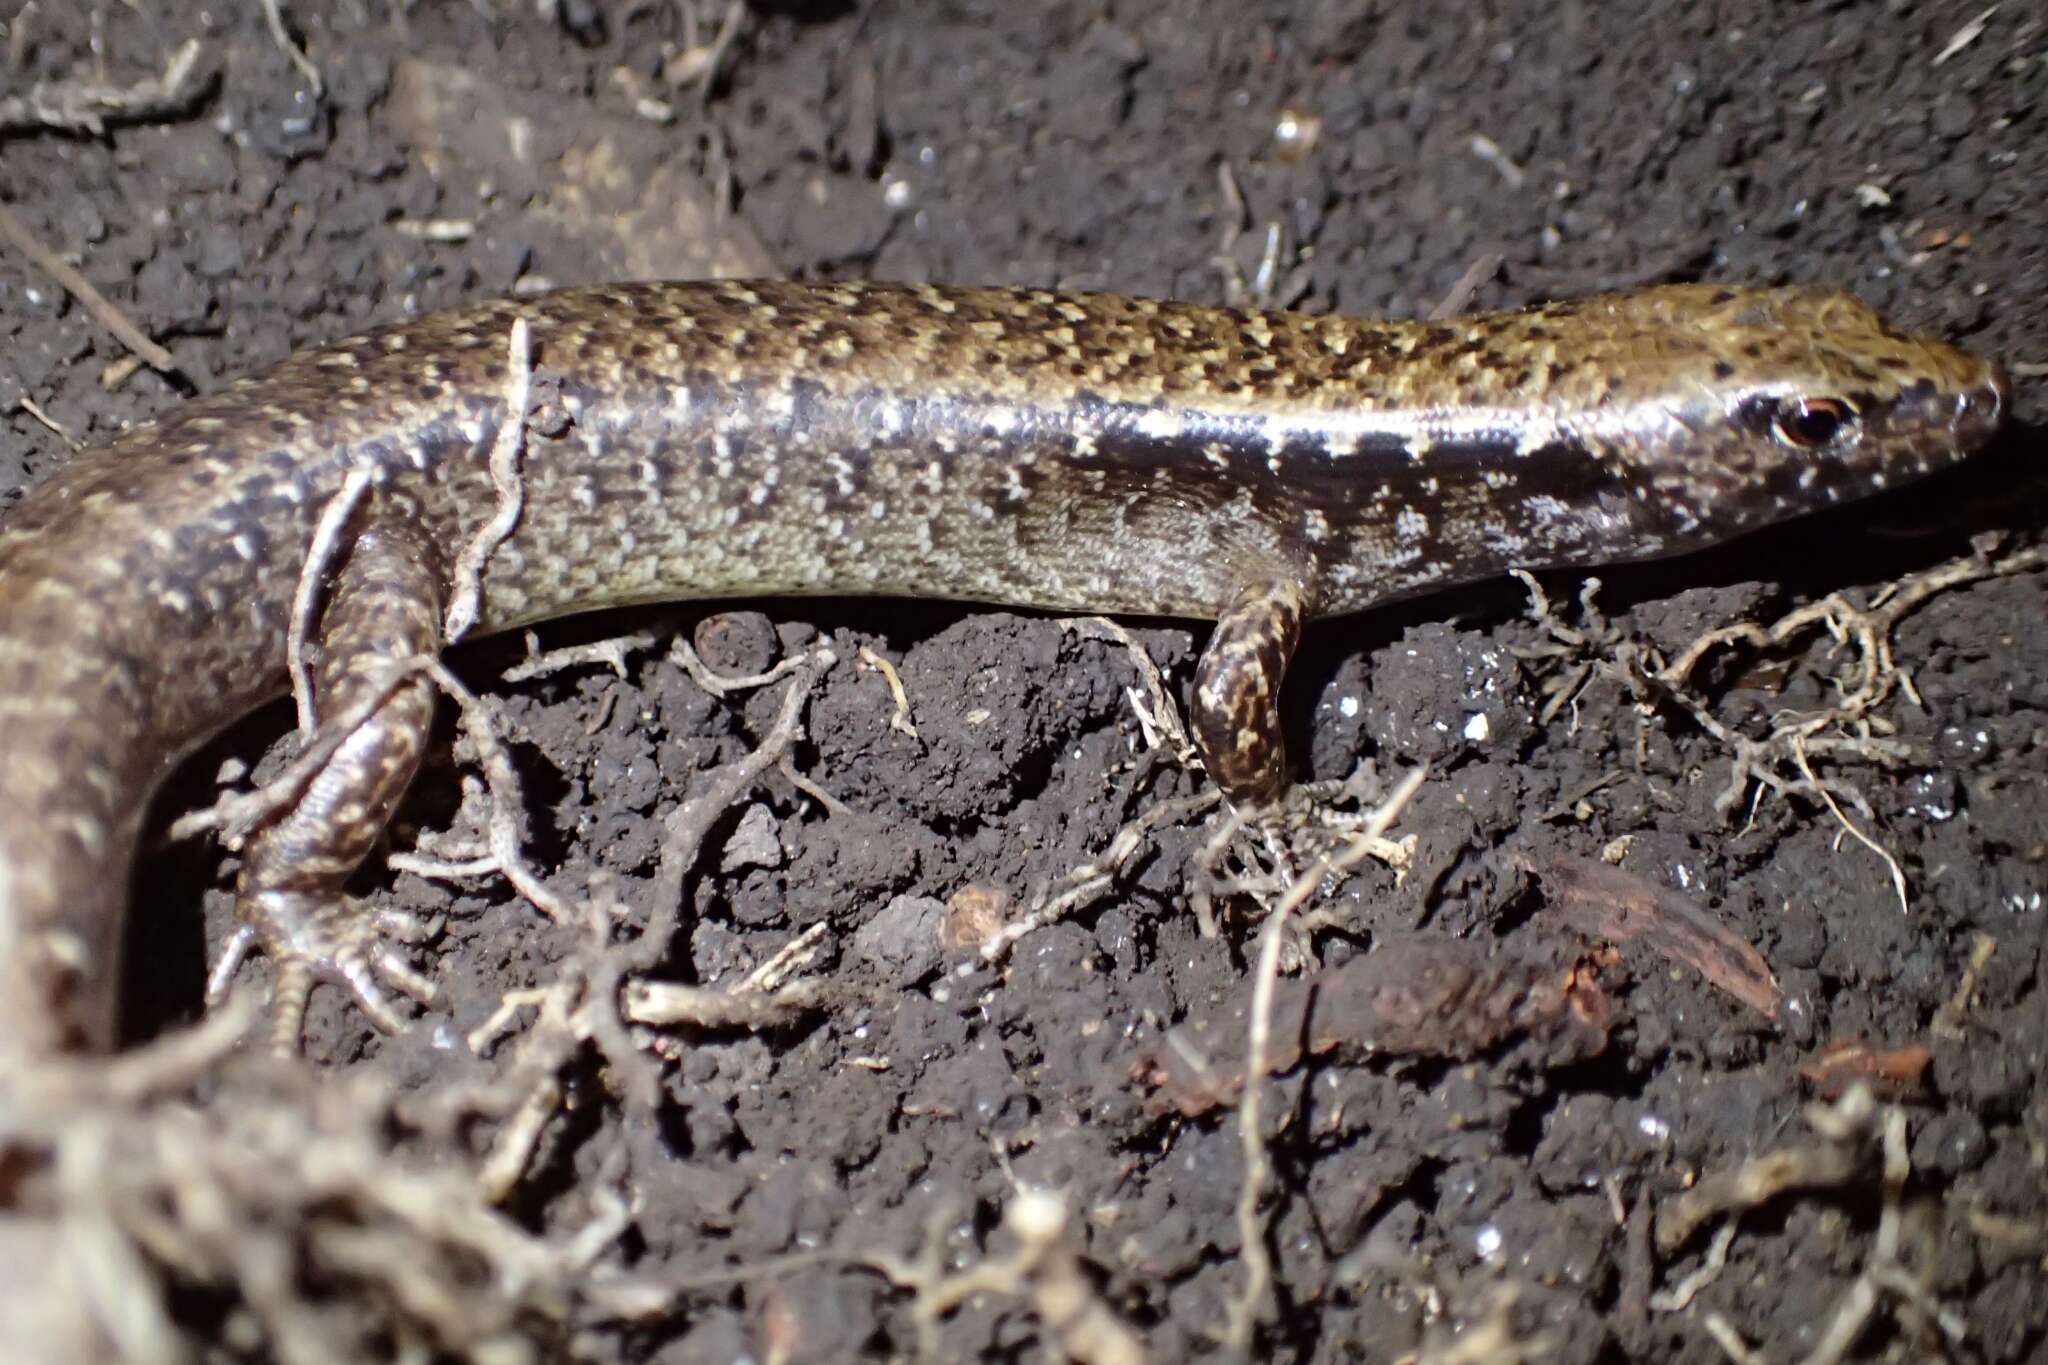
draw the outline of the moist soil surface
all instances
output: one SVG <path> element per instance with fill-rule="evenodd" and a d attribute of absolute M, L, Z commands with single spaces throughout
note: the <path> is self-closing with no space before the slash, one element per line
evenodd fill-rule
<path fill-rule="evenodd" d="M 321 85 L 292 63 L 256 6 L 13 4 L 0 93 L 25 102 L 39 82 L 135 87 L 196 39 L 196 67 L 173 97 L 63 131 L 8 106 L 0 200 L 176 360 L 177 380 L 149 368 L 21 251 L 0 253 L 0 498 L 62 464 L 67 444 L 29 410 L 88 445 L 304 345 L 419 311 L 543 285 L 704 273 L 1014 283 L 1405 317 L 1685 279 L 1834 285 L 2014 367 L 2018 420 L 1994 448 L 1937 481 L 1681 560 L 1610 571 L 1588 610 L 1577 574 L 1545 575 L 1550 622 L 1508 581 L 1312 627 L 1284 699 L 1294 773 L 1352 814 L 1428 768 L 1388 837 L 1413 843 L 1327 879 L 1280 938 L 1253 1216 L 1239 1096 L 1264 928 L 1288 881 L 1258 852 L 1205 869 L 1208 782 L 1153 733 L 1141 650 L 1181 706 L 1205 626 L 1133 620 L 1127 642 L 1031 613 L 835 600 L 721 603 L 576 621 L 455 651 L 450 663 L 485 696 L 522 786 L 527 859 L 573 910 L 555 925 L 499 876 L 423 877 L 373 856 L 354 889 L 437 930 L 414 954 L 439 994 L 386 1036 L 331 985 L 315 991 L 301 1065 L 367 1108 L 392 1173 L 467 1173 L 526 1114 L 537 1134 L 498 1202 L 509 1235 L 556 1247 L 609 1216 L 608 1231 L 539 1307 L 501 1266 L 439 1281 L 460 1309 L 402 1292 L 419 1217 L 383 1224 L 385 1256 L 344 1263 L 325 1218 L 372 1224 L 365 1188 L 225 1207 L 286 1250 L 283 1278 L 143 1254 L 173 1324 L 211 1359 L 484 1358 L 507 1344 L 590 1361 L 1137 1358 L 1675 1360 L 2048 1356 L 2048 988 L 2048 581 L 2042 576 L 2041 369 L 2048 355 L 2048 26 L 2031 7 L 1860 0 L 1830 6 L 1495 4 L 712 4 L 300 2 L 283 16 Z M 233 856 L 201 837 L 151 855 L 139 873 L 124 1031 L 136 1043 L 189 1026 L 231 923 Z M 490 1046 L 464 1041 L 514 992 L 555 986 L 670 926 L 632 977 L 711 990 L 691 1022 L 560 1031 L 529 1004 Z M 717 780 L 769 737 L 793 678 L 713 696 L 670 655 L 681 639 L 721 673 L 755 673 L 826 642 L 839 662 L 808 690 L 801 740 L 735 796 Z M 475 753 L 450 720 L 394 830 L 393 852 L 473 830 Z M 161 801 L 163 822 L 290 752 L 283 708 L 256 715 L 190 763 Z M 224 1130 L 291 1086 L 237 1057 L 192 1082 L 191 1110 Z M 1713 647 L 1678 679 L 1645 680 L 1717 627 L 1778 621 L 1842 593 L 1827 619 Z M 526 653 L 639 633 L 626 656 L 504 681 Z M 980 947 L 1064 891 L 1136 821 L 1129 854 L 998 954 Z M 794 983 L 738 1009 L 729 988 L 805 934 Z M 657 875 L 679 811 L 711 820 L 678 887 Z M 1025 1189 L 1058 1196 L 1062 1227 L 1019 1232 Z M 1259 1248 L 1272 1277 L 1229 1344 Z M 470 1118 L 436 1125 L 417 1105 L 460 1092 Z M 518 1042 L 553 1026 L 566 1042 L 539 1063 Z M 1913 609 L 1862 614 L 1902 581 Z"/>

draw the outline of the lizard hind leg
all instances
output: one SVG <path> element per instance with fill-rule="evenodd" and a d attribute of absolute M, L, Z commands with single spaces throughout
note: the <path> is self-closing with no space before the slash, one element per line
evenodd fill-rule
<path fill-rule="evenodd" d="M 320 652 L 311 680 L 321 726 L 348 726 L 346 735 L 309 735 L 309 747 L 332 739 L 333 750 L 300 786 L 292 802 L 249 837 L 237 886 L 237 927 L 209 981 L 209 1000 L 219 999 L 247 951 L 258 948 L 275 963 L 271 1041 L 279 1051 L 295 1051 L 310 990 L 321 979 L 341 984 L 376 1026 L 390 1033 L 403 1025 L 382 985 L 427 1002 L 433 988 L 389 942 L 415 943 L 426 931 L 406 916 L 369 914 L 344 892 L 344 884 L 371 851 L 419 767 L 435 709 L 434 685 L 424 672 L 401 674 L 406 661 L 438 651 L 442 642 L 443 581 L 437 552 L 418 527 L 404 523 L 368 528 L 355 537 L 335 577 L 315 633 Z"/>

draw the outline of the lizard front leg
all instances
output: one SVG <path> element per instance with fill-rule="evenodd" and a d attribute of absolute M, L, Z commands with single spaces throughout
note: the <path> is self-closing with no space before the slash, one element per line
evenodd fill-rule
<path fill-rule="evenodd" d="M 1223 613 L 1197 666 L 1191 722 L 1194 738 L 1206 768 L 1227 799 L 1239 807 L 1263 805 L 1278 797 L 1286 785 L 1284 744 L 1277 712 L 1278 695 L 1287 667 L 1298 644 L 1306 608 L 1305 592 L 1298 584 L 1278 579 L 1249 584 Z"/>

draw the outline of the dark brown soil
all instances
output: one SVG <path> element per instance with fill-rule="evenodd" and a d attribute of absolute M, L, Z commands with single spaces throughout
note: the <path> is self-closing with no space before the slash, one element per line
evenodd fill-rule
<path fill-rule="evenodd" d="M 1266 1086 L 1272 1171 L 1259 1219 L 1276 1273 L 1252 1354 L 1275 1360 L 1399 1359 L 1481 1328 L 1512 1285 L 1506 1333 L 1563 1360 L 1724 1360 L 1710 1317 L 1777 1362 L 1812 1351 L 1877 1248 L 1884 1206 L 1875 1147 L 1830 1188 L 1782 1193 L 1741 1218 L 1723 1270 L 1683 1309 L 1652 1305 L 1707 1258 L 1715 1227 L 1667 1247 L 1645 1213 L 1762 1152 L 1822 1144 L 1801 1115 L 1831 1046 L 1932 1050 L 1919 1082 L 1898 1090 L 1910 1139 L 1898 1258 L 1960 1330 L 1956 1359 L 2048 1359 L 2048 982 L 2048 598 L 2040 569 L 1955 586 L 1900 622 L 1893 650 L 1912 681 L 1873 712 L 1906 748 L 1897 766 L 1829 757 L 1871 806 L 1845 815 L 1898 857 L 1912 900 L 1903 914 L 1884 863 L 1811 799 L 1743 796 L 1722 814 L 1731 753 L 1675 704 L 1645 709 L 1607 672 L 1546 720 L 1544 684 L 1632 642 L 1676 652 L 1704 630 L 1933 569 L 1999 529 L 2005 555 L 2041 539 L 2041 364 L 2048 359 L 2048 27 L 2032 6 L 1975 4 L 1556 4 L 764 4 L 746 14 L 710 91 L 661 84 L 690 2 L 479 5 L 298 0 L 288 11 L 327 87 L 314 101 L 251 5 L 12 5 L 0 96 L 67 76 L 135 82 L 191 37 L 210 77 L 184 110 L 91 135 L 17 131 L 0 144 L 0 200 L 170 351 L 198 389 L 368 322 L 515 288 L 695 268 L 1069 286 L 1219 301 L 1280 231 L 1279 303 L 1369 314 L 1426 313 L 1480 257 L 1500 255 L 1474 307 L 1674 278 L 1827 283 L 2016 365 L 2019 425 L 1953 478 L 1695 558 L 1602 576 L 1614 636 L 1557 659 L 1511 583 L 1315 628 L 1288 692 L 1289 735 L 1307 776 L 1431 768 L 1395 833 L 1419 836 L 1406 877 L 1368 863 L 1326 899 L 1310 945 L 1328 969 L 1411 933 L 1580 977 L 1611 1013 L 1593 1056 L 1523 1033 L 1412 1057 L 1337 1045 Z M 1259 925 L 1246 904 L 1201 938 L 1184 892 L 1205 830 L 1169 825 L 1111 889 L 972 972 L 939 942 L 968 889 L 1020 904 L 1100 853 L 1126 821 L 1201 781 L 1138 752 L 1129 654 L 1040 618 L 892 603 L 776 602 L 559 626 L 545 646 L 655 625 L 696 638 L 715 668 L 753 670 L 823 634 L 843 659 L 812 700 L 795 766 L 849 809 L 832 815 L 775 776 L 717 827 L 661 977 L 721 984 L 819 924 L 831 1007 L 771 1029 L 671 1030 L 657 1119 L 630 1118 L 595 1051 L 564 1065 L 566 1105 L 509 1207 L 531 1229 L 573 1227 L 601 1175 L 640 1201 L 615 1257 L 662 1284 L 740 1268 L 628 1328 L 595 1311 L 547 1352 L 656 1361 L 902 1357 L 918 1346 L 909 1292 L 844 1257 L 919 1250 L 934 1225 L 950 1268 L 1000 1254 L 1016 1181 L 1061 1193 L 1093 1290 L 1164 1361 L 1210 1354 L 1244 1276 L 1236 1211 L 1245 1158 L 1233 1110 L 1176 1111 L 1133 1078 L 1167 1031 L 1246 1008 Z M 495 682 L 516 641 L 459 654 L 462 675 L 497 695 L 524 781 L 536 863 L 572 895 L 609 871 L 638 923 L 667 819 L 708 769 L 750 750 L 771 722 L 782 686 L 713 701 L 655 651 L 518 685 Z M 308 1063 L 429 1092 L 477 1072 L 460 1041 L 511 990 L 550 981 L 577 941 L 493 879 L 445 887 L 372 863 L 366 896 L 448 918 L 429 961 L 442 996 L 405 1036 L 383 1038 L 330 991 L 315 999 Z M 102 385 L 124 349 L 21 254 L 0 250 L 0 490 L 33 480 L 66 456 L 23 400 L 88 442 L 179 401 L 148 369 Z M 1774 1021 L 1639 939 L 1607 955 L 1558 911 L 1554 863 L 1626 842 L 1620 865 L 1760 952 L 1784 1000 Z M 154 916 L 137 930 L 133 1033 L 189 1019 L 223 933 L 229 860 L 191 846 L 147 869 Z M 1720 722 L 1760 735 L 1776 712 L 1825 708 L 1845 659 L 1814 633 L 1776 651 L 1724 650 L 1695 679 Z M 973 1296 L 939 1326 L 942 1358 L 1047 1359 L 1057 1332 L 1024 1295 Z M 1889 1291 L 1854 1344 L 1858 1359 L 1935 1353 L 1942 1330 Z M 182 1324 L 223 1360 L 269 1355 L 232 1331 L 233 1288 L 177 1301 Z M 290 723 L 267 714 L 197 762 L 167 811 L 203 801 L 223 753 L 258 756 Z M 398 842 L 447 822 L 462 774 L 444 754 L 407 810 Z M 1171 687 L 1185 689 L 1199 629 L 1137 622 Z M 851 663 L 864 644 L 898 665 L 919 738 L 898 734 L 881 677 Z M 1298 158 L 1274 138 L 1285 110 L 1321 120 Z M 525 118 L 531 158 L 507 159 L 504 118 Z M 473 220 L 463 241 L 422 240 L 427 220 Z M 667 100 L 672 122 L 641 118 L 635 98 Z"/>

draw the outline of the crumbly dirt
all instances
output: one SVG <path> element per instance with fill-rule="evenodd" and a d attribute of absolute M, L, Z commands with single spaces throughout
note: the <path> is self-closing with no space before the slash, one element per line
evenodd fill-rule
<path fill-rule="evenodd" d="M 1775 1362 L 1821 1350 L 1873 1264 L 1897 1274 L 1843 1348 L 1854 1358 L 2048 1359 L 2048 984 L 2048 579 L 2023 559 L 2043 533 L 2041 365 L 2048 360 L 2048 26 L 2030 6 L 1856 1 L 1826 6 L 1554 4 L 765 4 L 742 12 L 673 3 L 292 3 L 286 13 L 325 87 L 315 100 L 252 5 L 70 4 L 1 5 L 0 99 L 66 78 L 132 85 L 197 38 L 200 71 L 181 107 L 87 132 L 0 133 L 4 206 L 169 351 L 197 389 L 368 322 L 533 284 L 709 269 L 1103 288 L 1221 302 L 1256 286 L 1271 224 L 1279 246 L 1264 296 L 1300 308 L 1419 315 L 1490 254 L 1474 307 L 1673 278 L 1825 282 L 2016 365 L 2019 424 L 1997 447 L 1944 481 L 1682 561 L 1607 573 L 1592 616 L 1558 575 L 1549 626 L 1509 582 L 1314 628 L 1286 697 L 1297 768 L 1318 780 L 1430 770 L 1393 832 L 1416 840 L 1405 876 L 1369 861 L 1309 906 L 1289 967 L 1329 987 L 1377 943 L 1442 944 L 1441 975 L 1374 987 L 1368 1003 L 1425 1046 L 1360 1035 L 1301 1049 L 1261 1095 L 1269 1172 L 1255 1218 L 1274 1268 L 1248 1354 L 1261 1359 L 1724 1360 L 1743 1343 Z M 484 642 L 452 662 L 491 698 L 523 784 L 529 860 L 572 902 L 616 897 L 626 942 L 642 927 L 673 814 L 771 730 L 787 681 L 715 699 L 666 656 L 669 638 L 691 639 L 712 669 L 748 673 L 828 641 L 840 659 L 811 695 L 790 766 L 840 804 L 830 809 L 775 771 L 721 815 L 682 887 L 680 931 L 653 979 L 728 986 L 815 925 L 817 1000 L 774 1017 L 632 1033 L 625 1061 L 582 1034 L 538 1078 L 462 1041 L 506 996 L 588 966 L 585 928 L 547 923 L 497 877 L 441 882 L 371 864 L 362 894 L 443 922 L 427 959 L 440 996 L 402 1036 L 379 1036 L 331 990 L 316 995 L 305 1064 L 395 1108 L 497 1080 L 525 1097 L 552 1080 L 534 1153 L 502 1198 L 509 1229 L 568 1240 L 623 1196 L 626 1211 L 549 1310 L 439 1318 L 362 1263 L 343 1272 L 298 1238 L 354 1194 L 266 1195 L 264 1230 L 288 1251 L 284 1290 L 186 1262 L 167 1268 L 170 1319 L 213 1360 L 384 1356 L 409 1341 L 459 1359 L 523 1338 L 541 1355 L 597 1360 L 1096 1359 L 1213 1357 L 1246 1278 L 1237 1208 L 1246 1167 L 1232 1083 L 1197 1104 L 1155 1087 L 1160 1052 L 1236 1031 L 1249 1003 L 1261 915 L 1241 897 L 1204 938 L 1189 905 L 1203 817 L 1163 822 L 1110 882 L 991 964 L 963 946 L 1052 893 L 1144 812 L 1204 788 L 1141 733 L 1130 652 L 1042 617 L 884 602 L 745 603 L 559 624 L 540 647 L 655 631 L 630 659 L 501 683 L 524 642 Z M 1706 631 L 1898 581 L 1977 552 L 1985 569 L 1896 621 L 1891 655 L 1909 677 L 1862 711 L 1875 745 L 1812 754 L 1842 813 L 1797 792 L 1728 791 L 1733 753 L 1708 721 L 1749 736 L 1840 703 L 1856 647 L 1822 629 L 1712 652 L 1685 682 L 1702 713 L 1641 679 Z M 67 453 L 24 404 L 88 443 L 180 397 L 19 252 L 0 248 L 0 490 L 34 480 Z M 129 1033 L 143 1039 L 188 1023 L 227 925 L 228 858 L 199 841 L 154 856 L 140 874 Z M 473 1122 L 364 1121 L 393 1164 L 460 1175 L 503 1135 L 509 1105 L 478 1102 Z M 1789 1148 L 1836 1172 L 1669 1238 L 1683 1191 Z M 1650 930 L 1623 943 L 1563 914 L 1557 868 L 1604 855 L 1633 877 Z M 1878 1117 L 1804 1118 L 1861 1074 L 1904 1113 L 1909 1173 L 1887 1193 Z M 206 802 L 224 758 L 256 762 L 290 725 L 266 712 L 193 762 L 163 812 Z M 466 771 L 443 745 L 394 835 L 400 849 L 458 819 Z M 1680 948 L 1698 939 L 1760 953 L 1781 999 L 1770 1017 Z M 1063 1258 L 1031 1262 L 1006 1215 L 1029 1185 L 1064 1199 Z M 218 1124 L 300 1092 L 226 1073 L 194 1085 L 198 1112 Z M 1133 636 L 1183 694 L 1201 630 L 1154 621 Z M 453 1281 L 478 1303 L 519 1294 L 482 1250 Z M 1601 1047 L 1553 1046 L 1560 1009 L 1597 1012 Z M 855 663 L 864 645 L 895 665 L 916 734 L 901 731 L 885 676 Z M 609 1273 L 661 1291 L 631 1305 L 586 1289 Z M 938 1277 L 976 1266 L 1005 1272 L 942 1303 Z M 1896 857 L 1911 909 L 1884 862 L 1845 822 Z M 1475 944 L 1495 967 L 1457 976 Z"/>

